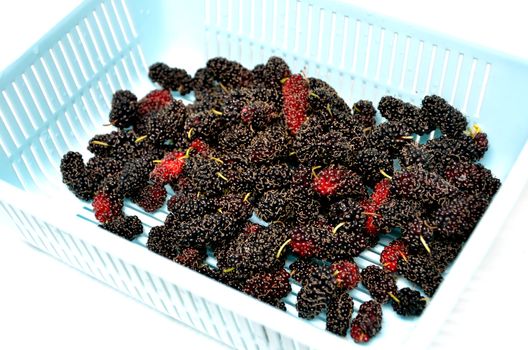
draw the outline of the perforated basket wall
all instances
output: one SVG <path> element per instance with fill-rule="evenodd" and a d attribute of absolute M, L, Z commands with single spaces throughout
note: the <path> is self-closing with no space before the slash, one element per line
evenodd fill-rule
<path fill-rule="evenodd" d="M 88 205 L 75 199 L 61 183 L 58 170 L 61 156 L 69 150 L 84 150 L 86 142 L 95 132 L 104 132 L 111 95 L 117 89 L 128 88 L 140 95 L 153 88 L 146 78 L 147 66 L 158 60 L 193 71 L 214 56 L 224 56 L 252 67 L 273 55 L 283 56 L 295 71 L 306 70 L 307 74 L 327 80 L 350 103 L 360 99 L 378 100 L 382 95 L 393 94 L 418 105 L 425 94 L 440 94 L 481 125 L 488 134 L 492 146 L 483 161 L 505 183 L 420 321 L 404 321 L 385 308 L 384 330 L 371 344 L 372 349 L 390 346 L 420 347 L 431 340 L 499 230 L 518 193 L 516 189 L 523 177 L 527 151 L 523 150 L 528 134 L 528 123 L 524 122 L 524 85 L 528 77 L 528 64 L 379 16 L 337 1 L 279 0 L 219 0 L 193 1 L 87 0 L 0 75 L 0 206 L 13 221 L 24 239 L 45 252 L 158 310 L 228 345 L 238 348 L 325 348 L 354 346 L 350 338 L 344 340 L 324 331 L 324 316 L 310 322 L 295 318 L 295 294 L 300 288 L 294 285 L 294 294 L 287 299 L 288 313 L 281 312 L 149 252 L 144 247 L 147 238 L 145 234 L 132 242 L 127 242 L 98 228 Z M 167 211 L 148 215 L 132 204 L 126 204 L 126 211 L 140 216 L 147 228 L 162 223 Z M 361 267 L 378 262 L 379 253 L 389 239 L 385 237 L 378 246 L 362 254 L 357 262 Z M 361 302 L 370 298 L 360 287 L 353 292 L 356 310 Z"/>

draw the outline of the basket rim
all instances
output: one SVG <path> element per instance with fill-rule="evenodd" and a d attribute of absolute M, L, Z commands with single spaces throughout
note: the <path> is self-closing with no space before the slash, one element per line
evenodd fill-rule
<path fill-rule="evenodd" d="M 213 280 L 172 262 L 145 249 L 97 228 L 77 217 L 77 209 L 84 204 L 72 197 L 71 205 L 65 211 L 73 216 L 65 221 L 63 211 L 60 216 L 53 212 L 50 200 L 36 197 L 33 193 L 24 191 L 0 179 L 0 201 L 11 204 L 72 235 L 101 249 L 105 250 L 126 261 L 209 300 L 280 333 L 288 329 L 287 335 L 297 341 L 318 347 L 350 345 L 350 340 L 344 340 L 325 331 L 317 329 L 298 318 L 293 317 Z M 528 142 L 526 142 L 499 191 L 454 264 L 438 291 L 423 315 L 417 322 L 412 337 L 404 342 L 406 348 L 422 348 L 431 341 L 443 322 L 458 300 L 458 296 L 468 282 L 490 247 L 520 195 L 518 184 L 526 181 L 523 170 L 528 168 Z M 345 13 L 358 12 L 375 22 L 394 28 L 405 26 L 405 30 L 419 38 L 424 35 L 438 42 L 447 43 L 451 47 L 463 47 L 472 52 L 475 51 L 486 58 L 506 60 L 510 63 L 528 68 L 528 60 L 458 39 L 420 26 L 407 24 L 392 17 L 370 12 L 341 0 L 331 0 L 326 2 L 328 8 Z M 85 0 L 68 15 L 45 34 L 17 59 L 0 71 L 0 87 L 10 82 L 39 56 L 39 47 L 44 47 L 52 40 L 76 23 L 88 11 L 102 0 Z M 197 290 L 188 281 L 200 281 L 197 285 L 209 287 Z M 255 311 L 249 315 L 245 313 L 249 308 Z M 474 240 L 477 236 L 485 239 Z"/>
<path fill-rule="evenodd" d="M 288 336 L 301 343 L 320 348 L 332 345 L 339 346 L 350 345 L 351 340 L 341 338 L 311 325 L 300 319 L 270 306 L 238 291 L 158 255 L 141 246 L 112 234 L 77 216 L 80 209 L 86 204 L 72 196 L 72 200 L 65 205 L 64 200 L 54 205 L 53 199 L 37 196 L 33 193 L 24 191 L 4 181 L 0 181 L 0 201 L 10 204 L 61 230 L 141 269 L 180 287 L 277 332 Z M 416 321 L 416 325 L 410 336 L 399 345 L 407 349 L 420 349 L 429 344 L 456 303 L 459 296 L 486 254 L 520 195 L 518 188 L 519 183 L 526 182 L 524 169 L 528 168 L 528 142 L 526 142 L 515 164 L 470 238 L 421 317 Z M 66 210 L 59 212 L 55 209 L 58 205 Z M 253 311 L 248 315 L 247 310 Z"/>

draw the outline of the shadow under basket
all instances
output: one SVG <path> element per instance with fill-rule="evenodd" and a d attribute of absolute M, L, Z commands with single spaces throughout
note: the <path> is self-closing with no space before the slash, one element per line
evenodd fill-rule
<path fill-rule="evenodd" d="M 90 205 L 77 200 L 61 182 L 59 170 L 60 158 L 69 150 L 82 151 L 92 134 L 104 132 L 112 93 L 119 89 L 130 89 L 140 96 L 153 88 L 147 77 L 147 66 L 160 60 L 192 72 L 215 55 L 239 61 L 250 68 L 274 55 L 283 57 L 295 73 L 302 70 L 331 84 L 349 104 L 361 99 L 371 100 L 376 104 L 382 96 L 389 94 L 418 105 L 425 94 L 439 94 L 468 116 L 469 122 L 477 122 L 488 135 L 491 147 L 481 162 L 503 181 L 503 185 L 422 316 L 412 320 L 401 319 L 388 307 L 384 307 L 383 330 L 368 346 L 373 349 L 422 348 L 432 340 L 496 237 L 517 199 L 528 168 L 528 124 L 525 120 L 525 85 L 528 80 L 528 63 L 374 14 L 338 1 L 298 0 L 206 0 L 192 1 L 86 0 L 0 75 L 0 207 L 15 224 L 21 236 L 32 245 L 129 296 L 233 348 L 265 349 L 354 348 L 351 337 L 341 338 L 325 331 L 324 315 L 312 321 L 299 319 L 295 310 L 297 284 L 286 301 L 287 312 L 280 311 L 145 249 L 146 235 L 129 242 L 101 229 L 96 225 Z M 148 229 L 164 221 L 166 208 L 154 214 L 145 213 L 132 204 L 126 204 L 126 212 L 140 217 Z M 374 248 L 364 252 L 357 260 L 360 267 L 379 263 L 379 253 L 390 237 L 386 237 Z M 352 292 L 356 311 L 361 302 L 370 298 L 360 287 Z"/>

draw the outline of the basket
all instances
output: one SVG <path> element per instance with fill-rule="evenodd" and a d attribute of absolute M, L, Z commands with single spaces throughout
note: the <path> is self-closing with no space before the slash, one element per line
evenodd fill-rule
<path fill-rule="evenodd" d="M 524 122 L 524 85 L 528 78 L 528 64 L 508 57 L 370 13 L 338 1 L 298 0 L 213 0 L 187 1 L 87 0 L 61 22 L 0 75 L 0 207 L 16 225 L 18 233 L 32 245 L 83 272 L 157 310 L 231 347 L 254 349 L 354 348 L 353 342 L 324 331 L 324 317 L 309 322 L 296 317 L 294 295 L 287 299 L 287 313 L 280 311 L 144 249 L 146 234 L 130 243 L 97 227 L 89 205 L 78 200 L 62 185 L 58 171 L 61 156 L 69 150 L 82 150 L 94 132 L 104 132 L 111 94 L 117 89 L 128 88 L 140 95 L 152 89 L 152 85 L 146 78 L 147 66 L 158 60 L 193 71 L 214 56 L 224 56 L 252 67 L 273 55 L 283 56 L 295 71 L 306 70 L 307 74 L 325 79 L 350 103 L 361 98 L 377 102 L 382 95 L 391 94 L 418 105 L 425 94 L 440 94 L 488 132 L 491 148 L 482 161 L 503 181 L 503 185 L 422 317 L 415 321 L 402 320 L 386 308 L 383 331 L 368 345 L 373 349 L 392 347 L 422 348 L 430 342 L 450 312 L 463 288 L 478 266 L 515 203 L 528 166 L 528 123 Z M 126 204 L 126 212 L 139 216 L 147 227 L 161 224 L 165 213 L 146 214 L 133 204 Z M 378 262 L 381 244 L 356 259 L 360 267 Z M 364 290 L 358 289 L 352 293 L 355 300 L 363 301 L 369 299 Z"/>

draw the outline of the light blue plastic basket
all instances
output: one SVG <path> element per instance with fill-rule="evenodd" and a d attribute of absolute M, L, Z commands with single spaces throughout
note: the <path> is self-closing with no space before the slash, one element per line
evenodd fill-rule
<path fill-rule="evenodd" d="M 305 68 L 309 75 L 323 78 L 335 87 L 349 103 L 362 98 L 377 102 L 382 95 L 391 94 L 418 104 L 425 94 L 438 93 L 459 108 L 488 133 L 491 147 L 483 163 L 505 182 L 423 316 L 417 321 L 402 320 L 386 308 L 383 332 L 371 343 L 371 348 L 421 348 L 430 342 L 452 308 L 464 286 L 478 266 L 515 202 L 528 168 L 528 124 L 525 120 L 526 84 L 528 80 L 528 64 L 376 15 L 337 1 L 279 0 L 221 0 L 191 1 L 87 0 L 0 75 L 0 205 L 30 244 L 153 308 L 233 347 L 240 348 L 325 348 L 354 347 L 352 339 L 342 339 L 324 331 L 324 317 L 308 322 L 295 317 L 294 295 L 287 300 L 288 313 L 281 312 L 150 252 L 144 248 L 145 235 L 131 243 L 97 228 L 88 205 L 75 199 L 61 183 L 58 171 L 61 156 L 69 150 L 83 150 L 91 134 L 104 131 L 112 92 L 127 87 L 140 95 L 153 88 L 146 78 L 147 66 L 158 60 L 193 71 L 214 56 L 225 56 L 251 67 L 273 55 L 284 56 L 295 72 Z M 139 215 L 148 227 L 161 223 L 165 214 L 146 215 L 133 205 L 127 205 L 127 211 Z M 379 245 L 357 259 L 360 266 L 378 262 Z M 359 288 L 352 294 L 359 302 L 369 297 Z"/>

